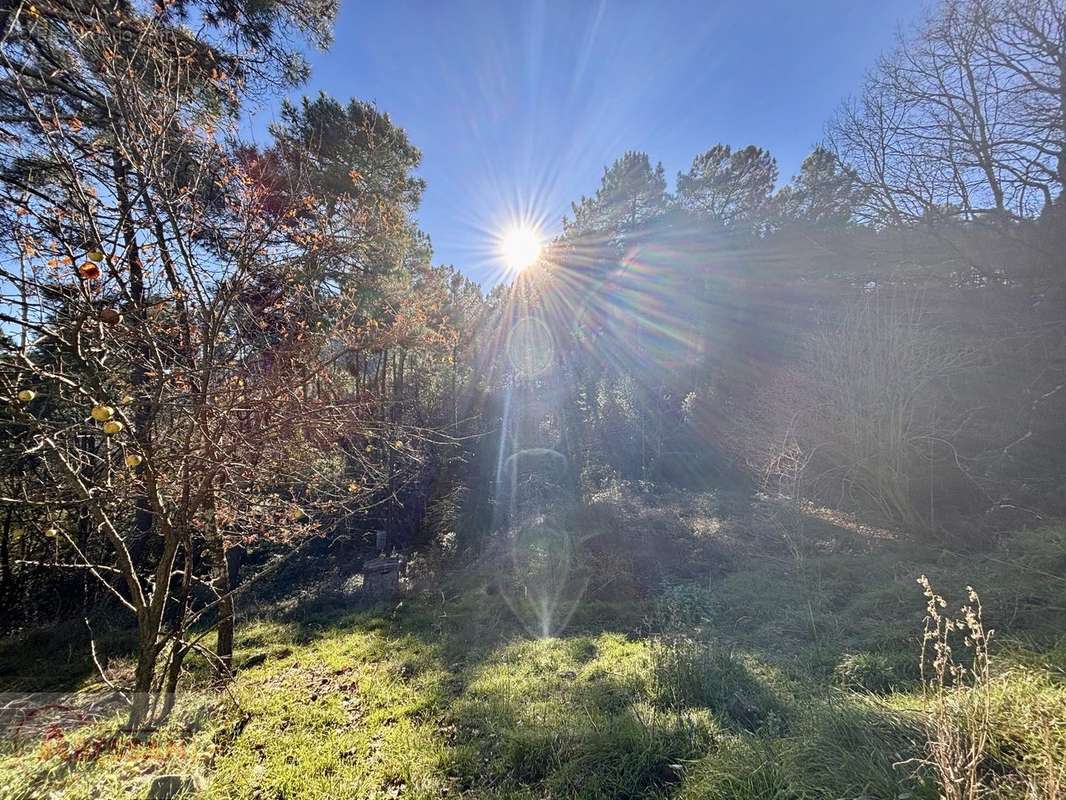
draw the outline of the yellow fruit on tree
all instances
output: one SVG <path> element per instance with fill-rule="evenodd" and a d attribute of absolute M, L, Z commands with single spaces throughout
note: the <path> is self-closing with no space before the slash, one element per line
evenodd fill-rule
<path fill-rule="evenodd" d="M 115 411 L 113 407 L 102 404 L 96 404 L 91 411 L 91 415 L 94 420 L 101 422 L 105 422 L 111 419 L 114 415 Z"/>
<path fill-rule="evenodd" d="M 49 538 L 55 538 L 59 536 L 59 532 L 55 527 L 50 527 L 44 531 L 44 535 Z"/>
<path fill-rule="evenodd" d="M 87 253 L 87 257 L 90 261 L 98 263 L 102 261 L 104 257 L 104 253 L 98 249 L 93 249 Z"/>
<path fill-rule="evenodd" d="M 105 434 L 112 435 L 116 434 L 122 431 L 124 426 L 121 422 L 114 420 L 106 422 L 103 426 L 103 430 Z"/>
<path fill-rule="evenodd" d="M 36 393 L 32 390 L 26 389 L 19 392 L 17 396 L 20 401 L 26 403 L 30 402 L 36 397 Z"/>
<path fill-rule="evenodd" d="M 127 467 L 134 468 L 138 466 L 142 463 L 142 457 L 137 454 L 128 454 L 124 460 Z"/>

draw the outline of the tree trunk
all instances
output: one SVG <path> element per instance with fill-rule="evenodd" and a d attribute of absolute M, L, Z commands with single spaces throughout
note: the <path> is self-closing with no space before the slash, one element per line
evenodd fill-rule
<path fill-rule="evenodd" d="M 217 523 L 214 493 L 209 493 L 208 500 L 206 533 L 208 540 L 212 573 L 212 587 L 218 599 L 217 637 L 216 650 L 217 661 L 215 683 L 222 686 L 232 678 L 235 604 L 231 593 L 230 578 L 230 567 L 226 554 L 225 542 Z"/>
<path fill-rule="evenodd" d="M 151 709 L 151 694 L 155 670 L 157 640 L 158 636 L 158 626 L 153 630 L 147 614 L 142 614 L 139 623 L 139 645 L 134 678 L 132 701 L 126 731 L 135 736 L 145 735 L 149 732 L 149 713 Z"/>
<path fill-rule="evenodd" d="M 177 608 L 171 628 L 172 636 L 172 648 L 163 679 L 161 705 L 153 711 L 153 719 L 158 722 L 166 719 L 172 711 L 176 701 L 176 695 L 183 661 L 189 650 L 189 646 L 182 640 L 191 598 L 193 563 L 193 552 L 190 539 L 186 537 L 185 550 L 185 562 L 179 595 L 177 599 Z"/>
<path fill-rule="evenodd" d="M 8 506 L 3 525 L 0 541 L 0 607 L 11 610 L 14 606 L 15 594 L 12 573 L 10 565 L 10 533 L 14 510 L 14 506 Z M 14 622 L 10 613 L 5 613 L 0 624 L 0 631 L 6 631 Z"/>
<path fill-rule="evenodd" d="M 218 617 L 216 654 L 218 658 L 216 681 L 221 684 L 231 679 L 233 672 L 233 651 L 235 616 L 235 605 L 230 586 L 228 565 L 223 541 L 219 537 L 212 545 L 212 559 L 215 573 L 213 584 L 215 590 L 220 597 Z"/>

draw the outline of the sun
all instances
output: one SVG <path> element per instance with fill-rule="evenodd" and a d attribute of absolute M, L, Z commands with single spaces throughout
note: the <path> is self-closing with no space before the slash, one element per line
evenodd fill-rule
<path fill-rule="evenodd" d="M 507 230 L 500 239 L 500 252 L 508 268 L 515 272 L 520 272 L 534 264 L 541 254 L 542 244 L 540 236 L 534 228 L 527 226 L 516 226 Z"/>

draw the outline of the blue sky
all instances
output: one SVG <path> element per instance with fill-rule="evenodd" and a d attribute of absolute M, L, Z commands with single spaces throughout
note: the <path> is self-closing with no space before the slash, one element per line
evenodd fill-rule
<path fill-rule="evenodd" d="M 343 100 L 352 97 L 373 101 L 405 129 L 424 155 L 421 174 L 429 184 L 418 218 L 433 240 L 435 263 L 452 263 L 474 279 L 490 285 L 502 274 L 493 237 L 515 217 L 534 217 L 548 236 L 557 232 L 571 201 L 596 190 L 603 168 L 627 149 L 643 150 L 665 167 L 670 180 L 698 153 L 718 142 L 739 146 L 753 143 L 769 149 L 777 158 L 783 179 L 794 173 L 842 99 L 857 90 L 864 72 L 893 41 L 896 30 L 921 14 L 922 0 L 795 0 L 706 0 L 702 2 L 562 1 L 342 3 L 334 45 L 328 53 L 311 53 L 312 79 L 293 96 L 324 90 Z M 274 112 L 267 108 L 256 118 L 256 130 Z"/>

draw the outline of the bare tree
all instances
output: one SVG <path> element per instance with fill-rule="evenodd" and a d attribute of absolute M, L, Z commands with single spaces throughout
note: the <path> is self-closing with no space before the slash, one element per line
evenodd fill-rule
<path fill-rule="evenodd" d="M 383 348 L 400 336 L 394 327 L 422 313 L 416 303 L 387 324 L 367 320 L 358 286 L 338 276 L 386 270 L 412 252 L 408 212 L 420 185 L 387 195 L 375 158 L 338 160 L 328 193 L 303 158 L 278 158 L 269 172 L 232 140 L 239 95 L 277 54 L 266 41 L 234 58 L 170 22 L 176 7 L 152 13 L 91 4 L 17 5 L 5 16 L 0 99 L 4 115 L 0 185 L 5 233 L 0 320 L 9 332 L 0 349 L 0 392 L 11 408 L 10 447 L 43 477 L 24 481 L 7 501 L 32 507 L 45 535 L 58 541 L 67 566 L 87 570 L 135 617 L 139 636 L 129 724 L 138 729 L 170 712 L 185 655 L 201 645 L 189 626 L 212 615 L 218 619 L 217 665 L 223 679 L 231 668 L 234 607 L 225 554 L 230 543 L 254 538 L 290 544 L 395 486 L 396 465 L 410 454 L 416 435 L 396 435 L 402 420 L 381 415 L 382 399 L 341 366 L 362 350 L 381 352 L 382 376 L 389 375 Z M 410 168 L 418 155 L 383 116 L 367 112 L 342 141 Z M 103 543 L 89 548 L 80 533 L 86 525 Z M 206 588 L 210 600 L 196 604 L 196 586 Z"/>
<path fill-rule="evenodd" d="M 919 295 L 892 294 L 884 296 L 876 290 L 854 301 L 840 319 L 825 326 L 811 343 L 809 369 L 816 394 L 805 411 L 795 435 L 807 455 L 805 481 L 811 489 L 841 505 L 876 509 L 885 520 L 901 524 L 911 530 L 929 529 L 934 523 L 919 501 L 933 489 L 920 480 L 945 466 L 934 462 L 933 455 L 949 447 L 959 424 L 970 410 L 957 403 L 937 402 L 938 394 L 946 394 L 946 381 L 973 363 L 968 349 L 949 340 L 932 324 Z"/>
<path fill-rule="evenodd" d="M 873 221 L 897 224 L 935 219 L 990 222 L 1000 226 L 1034 216 L 1055 202 L 1063 188 L 1063 91 L 1066 86 L 1066 59 L 1063 55 L 1066 12 L 1060 0 L 1001 2 L 997 0 L 947 0 L 912 33 L 900 37 L 897 48 L 870 73 L 861 96 L 844 105 L 830 129 L 830 141 L 839 157 L 856 171 L 867 191 L 866 216 Z"/>

